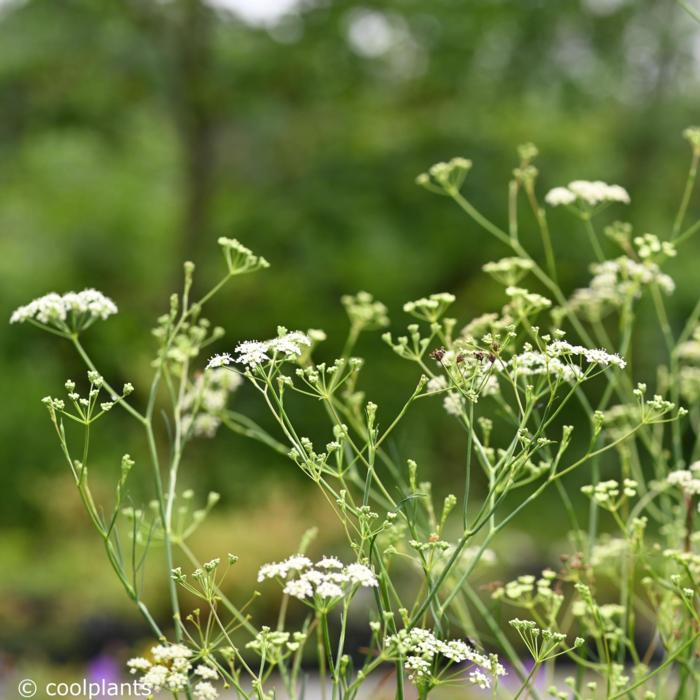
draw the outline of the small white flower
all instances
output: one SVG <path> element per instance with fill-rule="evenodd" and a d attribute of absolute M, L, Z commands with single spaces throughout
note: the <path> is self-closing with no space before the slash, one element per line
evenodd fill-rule
<path fill-rule="evenodd" d="M 405 303 L 403 307 L 404 311 L 420 319 L 430 321 L 436 321 L 455 300 L 455 296 L 450 293 L 434 293 L 428 297 Z"/>
<path fill-rule="evenodd" d="M 191 423 L 187 420 L 192 418 L 189 416 L 185 416 L 184 419 L 187 430 L 191 428 L 193 436 L 213 438 L 221 424 L 221 420 L 216 416 L 207 413 L 203 413 L 196 416 Z"/>
<path fill-rule="evenodd" d="M 202 408 L 209 413 L 217 413 L 221 411 L 225 408 L 229 393 L 229 390 L 221 388 L 222 389 L 208 388 L 202 392 L 201 397 Z M 238 377 L 239 375 L 231 373 L 234 376 Z"/>
<path fill-rule="evenodd" d="M 149 670 L 152 666 L 151 662 L 146 659 L 142 657 L 136 657 L 127 661 L 127 666 L 132 674 L 139 672 L 145 672 Z"/>
<path fill-rule="evenodd" d="M 621 186 L 617 185 L 608 185 L 606 192 L 606 197 L 608 201 L 621 202 L 619 203 L 630 204 L 630 198 L 629 194 L 626 189 Z"/>
<path fill-rule="evenodd" d="M 323 569 L 342 569 L 343 565 L 341 561 L 335 557 L 330 556 L 324 556 L 320 561 L 316 563 L 316 566 Z"/>
<path fill-rule="evenodd" d="M 173 661 L 177 659 L 189 659 L 193 654 L 192 650 L 182 644 L 168 644 L 166 645 L 158 645 L 152 648 L 151 652 L 154 658 L 157 662 L 168 661 Z"/>
<path fill-rule="evenodd" d="M 218 678 L 218 672 L 212 667 L 207 664 L 199 664 L 196 668 L 194 672 L 197 675 L 206 680 L 213 680 Z"/>
<path fill-rule="evenodd" d="M 255 367 L 266 362 L 271 358 L 267 355 L 268 347 L 267 343 L 258 341 L 244 341 L 236 346 L 235 350 L 238 354 L 234 362 L 246 365 L 251 368 Z"/>
<path fill-rule="evenodd" d="M 679 487 L 687 495 L 700 495 L 700 479 L 694 475 L 698 474 L 697 462 L 691 465 L 691 470 L 677 470 L 672 472 L 667 476 L 666 481 L 671 485 Z"/>
<path fill-rule="evenodd" d="M 539 294 L 531 292 L 523 288 L 512 286 L 508 286 L 505 291 L 512 301 L 511 303 L 517 308 L 528 312 L 539 311 L 549 308 L 552 304 L 551 300 Z"/>
<path fill-rule="evenodd" d="M 64 332 L 79 331 L 98 319 L 106 320 L 109 316 L 117 313 L 117 308 L 113 301 L 97 290 L 91 288 L 78 292 L 68 292 L 62 295 L 51 293 L 38 298 L 26 305 L 18 308 L 13 312 L 10 318 L 10 323 L 22 323 L 28 321 L 34 321 L 44 325 L 56 328 Z"/>
<path fill-rule="evenodd" d="M 73 292 L 69 292 L 63 295 L 63 302 L 68 312 L 72 312 L 75 314 L 87 314 L 104 320 L 110 316 L 117 313 L 117 307 L 110 299 L 95 289 L 89 288 L 77 293 Z"/>
<path fill-rule="evenodd" d="M 449 414 L 455 416 L 461 416 L 464 405 L 464 399 L 461 394 L 454 392 L 449 392 L 443 400 L 443 409 Z"/>
<path fill-rule="evenodd" d="M 577 180 L 569 183 L 567 187 L 557 187 L 549 191 L 545 197 L 545 201 L 551 206 L 569 205 L 578 200 L 583 202 L 592 207 L 605 202 L 616 202 L 629 204 L 630 200 L 628 192 L 622 187 L 618 185 L 610 185 L 601 181 L 593 181 Z"/>
<path fill-rule="evenodd" d="M 576 195 L 571 191 L 565 187 L 556 187 L 548 192 L 545 197 L 545 202 L 551 206 L 569 205 L 576 201 Z"/>
<path fill-rule="evenodd" d="M 153 666 L 144 674 L 140 680 L 141 684 L 146 686 L 153 691 L 159 690 L 165 686 L 168 677 L 169 671 L 167 667 L 159 664 Z"/>
<path fill-rule="evenodd" d="M 429 380 L 426 386 L 426 390 L 430 393 L 437 392 L 447 388 L 447 380 L 443 375 L 439 375 L 434 377 Z"/>
<path fill-rule="evenodd" d="M 132 675 L 138 672 L 144 673 L 139 680 L 140 685 L 147 687 L 152 694 L 162 689 L 174 692 L 181 692 L 188 684 L 192 665 L 190 660 L 194 653 L 191 649 L 182 644 L 160 644 L 150 648 L 154 663 L 142 657 L 133 658 L 126 663 Z"/>
<path fill-rule="evenodd" d="M 217 354 L 210 358 L 206 366 L 206 369 L 212 369 L 219 368 L 230 365 L 232 363 L 233 359 L 230 353 L 223 353 L 221 354 Z"/>
<path fill-rule="evenodd" d="M 372 570 L 368 567 L 359 563 L 351 563 L 345 569 L 345 575 L 349 578 L 352 583 L 365 587 L 374 587 L 378 586 L 378 582 Z"/>
<path fill-rule="evenodd" d="M 316 589 L 316 595 L 322 598 L 330 599 L 342 597 L 343 593 L 343 589 L 336 584 L 326 580 L 319 584 Z"/>
<path fill-rule="evenodd" d="M 286 565 L 289 570 L 295 570 L 299 571 L 311 566 L 312 564 L 311 560 L 305 556 L 301 555 L 293 555 L 286 560 Z"/>
<path fill-rule="evenodd" d="M 475 670 L 470 672 L 468 677 L 470 682 L 476 685 L 482 689 L 489 689 L 491 686 L 490 680 L 481 670 Z"/>
<path fill-rule="evenodd" d="M 166 689 L 175 692 L 183 690 L 187 685 L 188 681 L 188 677 L 183 673 L 177 671 L 169 673 L 164 684 Z"/>
<path fill-rule="evenodd" d="M 555 340 L 547 346 L 546 350 L 547 354 L 556 357 L 564 355 L 569 355 L 583 357 L 587 363 L 600 365 L 606 367 L 610 365 L 614 365 L 620 369 L 624 369 L 626 365 L 625 360 L 615 353 L 610 353 L 603 349 L 596 349 L 586 348 L 580 345 L 573 345 L 563 340 Z"/>
<path fill-rule="evenodd" d="M 472 682 L 483 687 L 490 687 L 492 677 L 505 674 L 505 669 L 494 657 L 490 658 L 478 652 L 462 640 L 441 641 L 431 630 L 417 628 L 403 629 L 385 639 L 385 647 L 391 656 L 405 659 L 404 665 L 409 677 L 417 686 L 431 679 L 433 660 L 440 655 L 455 663 L 468 662 L 472 667 L 469 678 Z"/>
<path fill-rule="evenodd" d="M 430 662 L 418 656 L 407 656 L 404 666 L 409 673 L 409 680 L 418 680 L 430 674 Z"/>
<path fill-rule="evenodd" d="M 493 262 L 489 262 L 483 265 L 482 269 L 503 285 L 510 286 L 517 284 L 534 266 L 534 262 L 530 259 L 518 257 L 507 257 Z"/>
<path fill-rule="evenodd" d="M 278 337 L 267 342 L 269 349 L 276 353 L 281 353 L 289 357 L 296 356 L 300 356 L 302 351 L 300 346 L 311 346 L 311 340 L 307 335 L 298 331 L 295 331 Z"/>
<path fill-rule="evenodd" d="M 286 578 L 290 571 L 301 571 L 313 565 L 311 560 L 302 555 L 294 555 L 283 561 L 278 563 L 271 563 L 263 565 L 259 570 L 257 579 L 259 583 L 268 578 Z"/>
<path fill-rule="evenodd" d="M 258 582 L 270 578 L 278 578 L 286 580 L 283 592 L 298 599 L 303 600 L 317 596 L 326 600 L 339 599 L 348 594 L 352 594 L 352 586 L 367 587 L 376 587 L 378 582 L 372 570 L 363 564 L 355 563 L 345 566 L 338 558 L 325 556 L 315 564 L 304 556 L 296 555 L 282 562 L 267 564 L 261 567 L 258 574 Z"/>
<path fill-rule="evenodd" d="M 194 700 L 215 700 L 219 697 L 219 693 L 211 683 L 203 681 L 196 684 L 193 689 L 193 694 Z"/>
<path fill-rule="evenodd" d="M 595 181 L 593 182 L 581 180 L 570 182 L 567 188 L 576 195 L 580 199 L 593 206 L 606 201 L 615 202 L 620 202 L 628 204 L 630 201 L 629 195 L 625 189 L 618 185 L 610 185 L 601 181 Z"/>
<path fill-rule="evenodd" d="M 313 596 L 313 590 L 312 586 L 307 579 L 296 579 L 287 582 L 283 590 L 284 593 L 298 599 L 303 600 Z"/>
<path fill-rule="evenodd" d="M 581 368 L 575 365 L 570 365 L 564 363 L 556 357 L 551 357 L 544 353 L 526 350 L 512 357 L 508 364 L 512 367 L 512 372 L 517 377 L 526 376 L 550 375 L 568 382 L 574 381 L 583 376 Z"/>
<path fill-rule="evenodd" d="M 294 359 L 302 355 L 302 346 L 311 346 L 312 342 L 309 336 L 299 331 L 284 333 L 276 338 L 264 341 L 243 341 L 236 346 L 235 351 L 238 355 L 233 361 L 247 366 L 252 369 L 271 360 L 271 355 L 280 359 Z"/>

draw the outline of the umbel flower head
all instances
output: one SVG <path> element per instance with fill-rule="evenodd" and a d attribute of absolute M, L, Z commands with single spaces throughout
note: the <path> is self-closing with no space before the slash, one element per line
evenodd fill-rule
<path fill-rule="evenodd" d="M 228 366 L 234 363 L 242 364 L 251 370 L 272 360 L 281 361 L 298 359 L 302 354 L 304 347 L 310 347 L 312 343 L 311 338 L 301 331 L 288 332 L 285 328 L 279 326 L 277 338 L 263 341 L 250 340 L 239 343 L 234 350 L 238 356 L 234 357 L 229 353 L 224 353 L 213 356 L 207 364 L 207 369 L 214 369 Z"/>
<path fill-rule="evenodd" d="M 35 299 L 28 304 L 15 309 L 10 318 L 10 323 L 21 323 L 28 322 L 41 327 L 51 329 L 66 335 L 77 333 L 87 328 L 98 319 L 105 320 L 110 316 L 117 313 L 117 308 L 113 301 L 97 290 L 90 288 L 77 292 L 68 292 L 62 295 L 55 293 L 50 293 Z"/>
<path fill-rule="evenodd" d="M 566 638 L 565 634 L 547 629 L 540 629 L 533 620 L 510 619 L 510 624 L 518 633 L 533 658 L 538 664 L 566 653 L 584 644 L 584 638 L 576 637 L 574 644 L 571 648 L 564 648 Z"/>
<path fill-rule="evenodd" d="M 647 259 L 640 263 L 626 256 L 591 265 L 592 278 L 588 286 L 575 290 L 568 302 L 568 307 L 585 318 L 598 320 L 614 310 L 624 307 L 626 303 L 641 297 L 643 288 L 655 284 L 666 294 L 672 294 L 675 288 L 675 282 L 670 276 L 662 272 L 658 264 Z"/>
<path fill-rule="evenodd" d="M 457 639 L 446 641 L 439 639 L 431 630 L 416 627 L 400 630 L 395 634 L 388 636 L 385 641 L 385 649 L 391 657 L 403 660 L 409 678 L 415 685 L 431 687 L 439 684 L 441 672 L 436 670 L 434 661 L 439 658 L 443 666 L 443 672 L 453 664 L 467 664 L 469 682 L 483 689 L 491 688 L 493 680 L 506 674 L 506 670 L 499 662 L 495 655 L 488 656 L 479 652 L 462 640 Z"/>
<path fill-rule="evenodd" d="M 429 168 L 428 172 L 419 174 L 416 179 L 416 184 L 434 192 L 442 194 L 458 191 L 461 187 L 472 166 L 472 161 L 462 157 L 456 157 L 446 162 L 440 162 L 435 164 Z"/>
<path fill-rule="evenodd" d="M 389 319 L 387 313 L 387 307 L 381 302 L 374 299 L 373 295 L 365 291 L 361 291 L 354 295 L 342 295 L 341 300 L 352 326 L 358 331 L 381 329 L 389 324 Z"/>
<path fill-rule="evenodd" d="M 678 487 L 689 497 L 700 495 L 700 461 L 696 461 L 686 470 L 675 470 L 668 474 L 666 480 L 669 485 Z"/>
<path fill-rule="evenodd" d="M 506 257 L 494 262 L 489 262 L 483 265 L 482 269 L 497 281 L 504 285 L 509 287 L 514 286 L 534 267 L 534 262 L 529 259 L 518 257 Z"/>
<path fill-rule="evenodd" d="M 610 185 L 602 181 L 592 181 L 578 180 L 570 182 L 567 187 L 557 187 L 549 191 L 545 197 L 545 201 L 551 206 L 572 205 L 577 203 L 585 207 L 592 208 L 604 203 L 617 202 L 627 204 L 631 203 L 628 192 L 622 187 L 618 185 Z"/>
<path fill-rule="evenodd" d="M 419 319 L 431 322 L 435 322 L 443 315 L 446 310 L 455 300 L 455 296 L 450 293 L 435 293 L 426 298 L 423 298 L 405 303 L 402 310 L 407 313 Z"/>
<path fill-rule="evenodd" d="M 378 581 L 373 571 L 366 565 L 359 563 L 344 564 L 335 557 L 324 557 L 314 564 L 310 559 L 302 555 L 294 555 L 281 562 L 265 564 L 259 569 L 258 582 L 274 578 L 284 582 L 284 593 L 303 601 L 310 599 L 328 607 L 338 602 L 344 597 L 352 594 L 360 587 L 374 588 L 378 586 Z"/>
<path fill-rule="evenodd" d="M 227 371 L 225 367 L 221 367 L 197 375 L 193 380 L 184 394 L 182 402 L 182 408 L 185 412 L 182 418 L 185 437 L 213 437 L 221 423 L 221 416 L 225 411 L 230 394 L 242 384 L 243 380 L 239 374 Z"/>
<path fill-rule="evenodd" d="M 249 249 L 243 245 L 236 239 L 232 239 L 225 237 L 220 237 L 217 242 L 221 246 L 229 271 L 230 275 L 237 275 L 252 272 L 269 267 L 269 263 L 264 257 L 256 255 Z"/>
<path fill-rule="evenodd" d="M 218 679 L 219 673 L 209 663 L 201 663 L 194 668 L 193 663 L 194 651 L 183 644 L 160 644 L 151 648 L 150 659 L 139 657 L 130 659 L 127 664 L 131 674 L 142 674 L 138 681 L 140 686 L 152 694 L 162 690 L 175 694 L 182 692 L 187 688 L 191 688 L 193 700 L 216 700 L 220 694 L 210 681 Z"/>

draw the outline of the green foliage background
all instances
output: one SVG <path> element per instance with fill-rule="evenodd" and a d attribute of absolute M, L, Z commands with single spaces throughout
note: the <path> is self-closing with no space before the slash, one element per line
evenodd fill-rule
<path fill-rule="evenodd" d="M 698 120 L 699 29 L 672 0 L 436 0 L 312 1 L 267 25 L 245 23 L 235 14 L 192 0 L 30 0 L 0 3 L 0 316 L 41 293 L 95 286 L 117 301 L 121 315 L 91 330 L 85 340 L 103 372 L 116 385 L 129 379 L 143 393 L 152 345 L 149 330 L 179 281 L 182 259 L 195 260 L 201 289 L 223 269 L 215 238 L 232 235 L 272 261 L 271 271 L 238 280 L 210 308 L 208 316 L 229 331 L 221 351 L 243 338 L 269 337 L 277 326 L 326 329 L 328 358 L 343 345 L 345 325 L 339 301 L 341 294 L 366 288 L 390 307 L 394 331 L 406 326 L 401 303 L 436 290 L 458 295 L 455 313 L 462 321 L 503 304 L 502 291 L 480 273 L 480 265 L 505 253 L 447 202 L 414 186 L 415 175 L 437 160 L 463 154 L 476 162 L 466 184 L 472 202 L 503 223 L 507 186 L 518 143 L 532 140 L 540 147 L 540 187 L 545 189 L 575 178 L 602 179 L 628 187 L 634 207 L 614 214 L 630 218 L 638 232 L 668 233 L 685 178 L 689 152 L 679 133 Z M 74 660 L 91 656 L 108 641 L 143 635 L 138 619 L 123 616 L 127 608 L 87 530 L 40 400 L 83 371 L 69 349 L 28 328 L 0 326 L 3 399 L 0 410 L 0 645 L 11 657 Z M 260 561 L 287 553 L 305 527 L 328 517 L 289 462 L 230 434 L 193 447 L 182 477 L 203 496 L 209 488 L 222 492 L 220 512 L 203 537 L 205 554 L 250 553 L 249 572 L 241 575 L 242 592 Z M 415 418 L 403 440 L 443 490 L 459 467 L 460 439 L 438 410 Z M 360 344 L 368 360 L 367 394 L 390 413 L 412 387 L 413 375 L 375 335 Z M 591 257 L 584 234 L 572 219 L 554 211 L 550 223 L 565 288 L 585 283 Z M 112 479 L 124 450 L 139 458 L 142 448 L 124 417 L 115 411 L 102 425 L 104 484 Z M 676 327 L 697 298 L 697 241 L 670 269 L 680 286 L 671 303 Z M 348 38 L 370 16 L 390 29 L 385 50 L 366 56 Z M 641 324 L 639 373 L 653 375 L 658 356 L 651 329 Z M 264 420 L 263 411 L 251 393 L 236 394 L 237 407 Z M 532 532 L 547 526 L 540 513 L 519 523 Z M 149 480 L 144 476 L 134 497 L 149 499 Z M 310 415 L 307 432 L 322 435 L 320 422 Z M 524 227 L 535 242 L 534 221 Z M 333 542 L 330 525 L 321 537 Z"/>

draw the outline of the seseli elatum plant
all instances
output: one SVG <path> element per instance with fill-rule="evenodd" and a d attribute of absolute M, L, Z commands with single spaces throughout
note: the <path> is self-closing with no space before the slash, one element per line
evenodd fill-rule
<path fill-rule="evenodd" d="M 14 311 L 11 322 L 32 324 L 71 343 L 86 365 L 86 381 L 67 380 L 64 394 L 43 399 L 80 499 L 119 581 L 152 630 L 154 641 L 149 654 L 129 660 L 128 668 L 151 693 L 204 700 L 226 693 L 235 698 L 312 697 L 309 673 L 317 674 L 323 698 L 342 700 L 389 695 L 426 698 L 439 687 L 454 686 L 458 697 L 531 698 L 700 698 L 700 620 L 697 603 L 700 538 L 695 528 L 700 494 L 700 300 L 679 332 L 670 324 L 666 301 L 676 285 L 666 269 L 700 227 L 685 222 L 700 156 L 700 127 L 684 132 L 692 150 L 691 166 L 678 211 L 663 235 L 635 232 L 623 221 L 601 223 L 607 211 L 620 212 L 632 202 L 624 187 L 599 181 L 574 181 L 539 196 L 535 146 L 523 145 L 508 189 L 506 226 L 487 218 L 465 194 L 472 163 L 462 157 L 436 164 L 416 179 L 419 185 L 456 203 L 472 222 L 502 243 L 505 256 L 482 267 L 503 289 L 502 308 L 470 320 L 451 317 L 452 293 L 439 292 L 403 305 L 410 321 L 404 332 L 383 332 L 386 351 L 415 366 L 415 384 L 394 389 L 406 397 L 399 412 L 391 416 L 366 397 L 356 343 L 362 333 L 386 330 L 389 310 L 366 291 L 342 297 L 350 328 L 340 357 L 322 363 L 313 359 L 326 334 L 319 330 L 271 329 L 269 340 L 242 340 L 210 356 L 224 332 L 203 317 L 207 302 L 237 276 L 268 268 L 267 262 L 233 239 L 218 239 L 226 263 L 222 279 L 195 301 L 192 262 L 185 263 L 183 288 L 158 320 L 151 387 L 114 387 L 93 363 L 82 339 L 89 326 L 118 312 L 114 302 L 96 290 L 45 295 Z M 276 626 L 257 625 L 255 608 L 225 597 L 221 581 L 238 559 L 233 553 L 200 562 L 187 541 L 219 499 L 210 492 L 199 509 L 182 508 L 199 497 L 177 487 L 188 443 L 211 437 L 228 428 L 281 452 L 315 484 L 338 519 L 346 541 L 343 552 L 312 557 L 310 534 L 283 561 L 259 564 L 258 587 L 280 590 Z M 569 534 L 570 549 L 543 570 L 481 587 L 497 543 L 521 514 L 549 490 L 560 501 L 557 528 Z M 419 402 L 441 412 L 463 439 L 463 472 L 438 503 L 413 454 L 403 454 L 394 437 Z M 112 410 L 126 410 L 147 445 L 151 465 L 136 465 L 126 453 L 111 504 L 99 503 L 90 485 L 91 437 Z M 548 213 L 550 207 L 565 208 L 589 249 L 590 283 L 578 289 L 561 289 Z M 634 329 L 645 298 L 653 311 L 664 359 L 655 376 L 637 376 Z M 162 628 L 151 613 L 141 575 L 147 561 L 159 566 L 168 582 L 172 619 Z M 276 425 L 274 432 L 229 409 L 229 395 L 245 386 L 257 394 Z M 328 424 L 325 444 L 316 444 L 302 433 L 298 411 L 304 401 L 322 408 Z M 138 467 L 152 470 L 155 506 L 134 507 L 128 497 L 130 472 Z M 542 259 L 527 248 L 520 231 L 525 222 L 538 232 Z M 184 591 L 202 602 L 195 611 L 180 610 Z M 364 629 L 364 643 L 354 645 L 350 629 Z M 302 624 L 287 622 L 293 605 Z M 563 419 L 578 414 L 575 429 Z"/>

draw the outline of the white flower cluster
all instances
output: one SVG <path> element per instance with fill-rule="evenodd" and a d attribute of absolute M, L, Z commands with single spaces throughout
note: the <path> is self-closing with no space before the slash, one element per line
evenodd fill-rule
<path fill-rule="evenodd" d="M 574 345 L 562 340 L 555 340 L 548 345 L 546 349 L 547 354 L 554 357 L 567 356 L 573 356 L 582 358 L 589 364 L 597 365 L 607 367 L 611 365 L 623 370 L 626 365 L 625 360 L 617 354 L 608 352 L 603 349 L 592 349 L 579 345 Z"/>
<path fill-rule="evenodd" d="M 460 335 L 465 339 L 472 344 L 477 340 L 488 334 L 495 335 L 499 335 L 508 329 L 514 322 L 512 318 L 506 314 L 502 315 L 495 313 L 486 313 L 474 318 L 466 325 L 461 330 Z"/>
<path fill-rule="evenodd" d="M 617 480 L 608 480 L 600 482 L 594 485 L 586 485 L 581 488 L 581 492 L 590 497 L 599 506 L 612 510 L 616 510 L 619 506 L 623 498 L 633 498 L 637 492 L 638 483 L 634 480 L 625 478 L 620 486 Z"/>
<path fill-rule="evenodd" d="M 213 437 L 221 422 L 221 414 L 225 409 L 228 401 L 229 395 L 241 385 L 243 381 L 240 375 L 220 367 L 207 372 L 196 377 L 183 398 L 182 407 L 184 414 L 182 419 L 184 432 L 194 436 Z"/>
<path fill-rule="evenodd" d="M 504 309 L 505 313 L 517 312 L 517 315 L 530 315 L 541 311 L 551 307 L 552 303 L 549 299 L 539 294 L 531 292 L 524 288 L 513 286 L 508 286 L 505 291 L 510 300 L 509 304 Z"/>
<path fill-rule="evenodd" d="M 530 350 L 526 350 L 513 356 L 508 363 L 512 370 L 512 375 L 516 377 L 526 377 L 542 375 L 546 375 L 569 382 L 575 381 L 583 376 L 583 371 L 576 365 L 566 364 L 556 357 L 553 357 L 546 353 Z"/>
<path fill-rule="evenodd" d="M 505 668 L 499 663 L 494 655 L 488 656 L 477 651 L 462 640 L 454 640 L 444 641 L 437 638 L 432 631 L 416 627 L 409 630 L 404 629 L 393 635 L 388 636 L 385 642 L 385 648 L 394 656 L 404 659 L 404 665 L 409 677 L 417 686 L 431 681 L 433 663 L 438 656 L 442 656 L 451 663 L 468 663 L 478 668 L 473 668 L 468 675 L 469 681 L 483 689 L 491 688 L 492 679 L 506 674 Z"/>
<path fill-rule="evenodd" d="M 206 365 L 206 369 L 211 370 L 225 367 L 230 365 L 234 361 L 232 355 L 227 352 L 217 354 L 211 357 Z"/>
<path fill-rule="evenodd" d="M 345 565 L 335 557 L 324 557 L 314 564 L 309 558 L 301 555 L 294 555 L 281 562 L 264 564 L 258 572 L 258 582 L 273 578 L 285 580 L 284 593 L 301 600 L 317 597 L 326 600 L 335 600 L 347 595 L 357 587 L 365 587 L 370 588 L 378 586 L 377 578 L 371 569 L 363 564 L 355 563 Z"/>
<path fill-rule="evenodd" d="M 529 259 L 518 257 L 508 257 L 492 262 L 488 262 L 482 266 L 482 270 L 490 275 L 499 282 L 507 286 L 513 286 L 525 276 L 528 272 L 534 268 L 534 262 Z"/>
<path fill-rule="evenodd" d="M 302 355 L 302 346 L 311 347 L 311 337 L 299 331 L 281 333 L 277 338 L 264 341 L 243 341 L 236 346 L 235 352 L 239 354 L 235 358 L 229 353 L 219 354 L 211 357 L 207 365 L 207 369 L 214 369 L 224 367 L 234 363 L 242 364 L 252 369 L 271 360 L 280 359 L 296 359 Z"/>
<path fill-rule="evenodd" d="M 459 376 L 472 382 L 466 388 L 467 392 L 478 387 L 478 393 L 482 395 L 495 395 L 499 390 L 498 373 L 508 373 L 513 377 L 550 376 L 564 381 L 571 382 L 584 378 L 586 374 L 586 366 L 626 368 L 626 361 L 617 354 L 598 348 L 588 348 L 561 340 L 553 340 L 536 351 L 530 343 L 524 344 L 521 352 L 512 355 L 509 360 L 494 357 L 486 366 L 478 360 L 479 353 L 461 353 L 440 349 L 439 363 L 449 371 L 455 368 L 459 369 Z M 448 414 L 460 416 L 465 403 L 465 397 L 457 391 L 449 390 L 443 399 L 443 406 Z M 427 392 L 441 392 L 449 389 L 450 385 L 445 377 L 439 376 L 431 379 L 426 386 Z M 457 381 L 454 370 L 450 374 L 452 381 Z"/>
<path fill-rule="evenodd" d="M 567 381 L 574 381 L 585 376 L 580 364 L 573 364 L 577 361 L 601 367 L 613 366 L 623 370 L 626 365 L 625 360 L 615 353 L 610 353 L 603 349 L 593 349 L 578 345 L 574 345 L 562 340 L 555 340 L 544 347 L 542 351 L 535 351 L 530 344 L 525 344 L 523 352 L 514 355 L 507 364 L 511 367 L 514 376 L 525 376 L 548 375 Z"/>
<path fill-rule="evenodd" d="M 593 181 L 577 180 L 571 182 L 565 187 L 557 187 L 549 191 L 545 197 L 545 201 L 551 206 L 569 205 L 579 201 L 593 207 L 606 202 L 617 202 L 627 204 L 631 203 L 628 192 L 622 187 L 618 185 L 610 185 L 601 181 Z"/>
<path fill-rule="evenodd" d="M 25 305 L 18 308 L 11 314 L 10 323 L 20 323 L 28 321 L 32 321 L 64 331 L 80 330 L 98 319 L 106 320 L 109 316 L 117 313 L 117 308 L 113 301 L 98 291 L 90 288 L 77 292 L 68 292 L 62 295 L 51 293 L 38 298 Z"/>
<path fill-rule="evenodd" d="M 465 405 L 465 399 L 460 393 L 452 391 L 447 393 L 443 400 L 443 409 L 450 415 L 458 417 L 461 415 Z"/>
<path fill-rule="evenodd" d="M 427 382 L 426 387 L 426 393 L 434 393 L 443 391 L 448 388 L 448 384 L 446 378 L 442 375 L 437 376 L 433 377 Z"/>
<path fill-rule="evenodd" d="M 621 560 L 627 553 L 630 547 L 629 542 L 623 538 L 615 538 L 608 535 L 603 535 L 599 541 L 595 543 L 592 549 L 590 557 L 590 562 L 593 567 L 603 567 L 609 565 L 613 565 L 617 571 L 617 566 Z"/>
<path fill-rule="evenodd" d="M 458 391 L 448 391 L 443 398 L 443 408 L 448 414 L 457 417 L 461 415 L 465 404 L 465 399 Z M 429 393 L 435 393 L 444 392 L 448 387 L 448 383 L 446 377 L 441 374 L 430 379 L 426 385 L 426 391 Z M 496 384 L 496 389 L 499 387 L 494 377 Z"/>
<path fill-rule="evenodd" d="M 387 307 L 381 302 L 374 299 L 373 295 L 365 291 L 361 291 L 354 295 L 342 295 L 341 302 L 344 307 L 350 321 L 357 330 L 366 330 L 379 329 L 389 325 L 389 318 L 387 314 Z"/>
<path fill-rule="evenodd" d="M 670 473 L 667 477 L 666 482 L 674 486 L 678 486 L 687 496 L 700 495 L 700 461 L 697 461 L 690 465 L 689 470 L 677 470 Z"/>
<path fill-rule="evenodd" d="M 638 298 L 642 292 L 642 287 L 656 283 L 664 293 L 671 294 L 675 289 L 675 283 L 670 276 L 662 272 L 657 264 L 649 261 L 640 263 L 628 257 L 623 256 L 616 259 L 594 264 L 590 267 L 593 275 L 589 286 L 575 291 L 568 304 L 573 310 L 583 312 L 589 317 L 601 317 L 608 309 L 621 307 L 627 300 Z"/>
<path fill-rule="evenodd" d="M 431 166 L 427 173 L 422 173 L 417 176 L 415 183 L 430 190 L 436 191 L 437 187 L 450 191 L 459 189 L 472 166 L 472 161 L 463 157 L 455 157 L 447 162 L 439 162 Z"/>
<path fill-rule="evenodd" d="M 419 319 L 431 322 L 438 320 L 449 306 L 454 302 L 456 297 L 450 293 L 434 293 L 429 296 L 413 301 L 406 302 L 403 307 L 404 312 L 412 315 Z"/>
<path fill-rule="evenodd" d="M 152 661 L 142 657 L 132 658 L 127 662 L 127 666 L 132 674 L 143 673 L 139 681 L 140 685 L 148 689 L 149 693 L 155 693 L 161 690 L 177 693 L 185 690 L 190 685 L 190 672 L 194 673 L 192 692 L 193 700 L 215 700 L 220 695 L 210 681 L 218 679 L 218 673 L 212 666 L 202 663 L 193 670 L 192 657 L 194 652 L 183 644 L 163 644 L 152 647 L 151 651 Z"/>
<path fill-rule="evenodd" d="M 645 259 L 661 256 L 666 257 L 675 257 L 677 254 L 677 248 L 669 241 L 663 241 L 656 235 L 645 233 L 644 235 L 635 237 L 633 240 L 640 258 Z"/>
<path fill-rule="evenodd" d="M 449 415 L 460 416 L 467 398 L 475 403 L 480 396 L 493 396 L 499 393 L 500 387 L 497 377 L 493 370 L 499 368 L 486 359 L 486 354 L 481 352 L 476 353 L 472 351 L 450 350 L 439 348 L 433 353 L 433 357 L 447 373 L 449 379 L 444 375 L 439 375 L 432 378 L 426 384 L 427 393 L 441 393 L 448 389 L 443 399 L 443 408 Z"/>
<path fill-rule="evenodd" d="M 640 285 L 647 285 L 655 283 L 667 294 L 671 294 L 675 289 L 675 283 L 671 277 L 661 272 L 658 264 L 647 262 L 639 263 L 628 257 L 622 257 L 593 265 L 592 269 L 599 284 L 607 281 L 609 285 L 613 284 L 620 287 L 620 291 L 627 296 L 630 291 L 636 296 L 640 295 L 638 289 Z"/>

